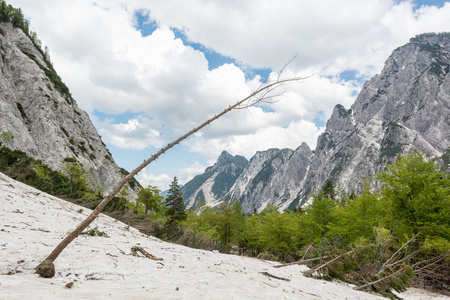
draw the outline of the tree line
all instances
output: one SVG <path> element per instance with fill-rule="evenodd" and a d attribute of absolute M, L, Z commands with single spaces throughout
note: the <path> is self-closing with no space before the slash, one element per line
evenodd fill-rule
<path fill-rule="evenodd" d="M 422 153 L 412 152 L 400 157 L 384 171 L 378 173 L 375 178 L 380 184 L 380 188 L 374 189 L 366 178 L 362 194 L 347 193 L 334 187 L 332 182 L 328 180 L 319 192 L 313 195 L 309 205 L 282 213 L 274 205 L 269 205 L 259 214 L 245 215 L 238 200 L 223 203 L 216 209 L 207 207 L 188 212 L 186 220 L 181 223 L 182 234 L 178 237 L 178 241 L 190 246 L 211 249 L 281 261 L 286 263 L 301 262 L 308 264 L 311 269 L 306 275 L 329 279 L 337 278 L 383 294 L 389 297 L 395 297 L 391 289 L 402 291 L 412 283 L 416 285 L 449 293 L 450 273 L 450 178 L 448 174 L 441 172 L 436 164 Z"/>
<path fill-rule="evenodd" d="M 273 205 L 268 205 L 262 212 L 249 215 L 244 214 L 239 200 L 224 202 L 217 207 L 203 207 L 196 210 L 185 211 L 181 193 L 176 180 L 170 185 L 169 198 L 177 199 L 177 206 L 168 206 L 168 197 L 164 202 L 159 190 L 151 185 L 141 190 L 136 202 L 132 202 L 128 208 L 137 219 L 145 220 L 145 226 L 139 225 L 141 230 L 163 239 L 193 247 L 280 261 L 286 264 L 305 263 L 311 268 L 305 275 L 328 279 L 337 279 L 352 283 L 364 289 L 374 291 L 389 297 L 395 297 L 391 290 L 403 291 L 412 284 L 448 293 L 450 265 L 450 177 L 424 154 L 413 151 L 398 157 L 396 161 L 374 176 L 380 188 L 373 188 L 368 177 L 364 180 L 362 194 L 348 193 L 337 188 L 330 180 L 326 181 L 318 193 L 314 194 L 309 204 L 292 211 L 281 212 Z"/>

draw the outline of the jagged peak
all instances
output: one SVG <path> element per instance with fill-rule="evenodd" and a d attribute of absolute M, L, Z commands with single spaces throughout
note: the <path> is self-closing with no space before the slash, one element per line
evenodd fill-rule
<path fill-rule="evenodd" d="M 296 148 L 295 152 L 302 151 L 312 155 L 313 154 L 311 149 L 307 143 L 306 142 L 302 142 L 300 146 Z"/>
<path fill-rule="evenodd" d="M 450 43 L 450 32 L 442 32 L 440 33 L 425 33 L 417 35 L 414 37 L 410 39 L 409 43 L 414 44 L 421 44 L 425 43 L 436 44 L 441 44 L 445 43 L 446 44 Z"/>
<path fill-rule="evenodd" d="M 349 127 L 353 126 L 352 122 L 350 118 L 352 114 L 352 109 L 348 109 L 348 110 L 342 105 L 341 104 L 337 104 L 334 108 L 331 116 L 327 123 L 326 128 L 327 131 L 334 130 L 344 130 L 349 129 Z"/>
<path fill-rule="evenodd" d="M 228 160 L 233 158 L 233 156 L 231 154 L 224 150 L 219 156 L 217 160 L 217 163 L 221 163 L 220 162 Z"/>
<path fill-rule="evenodd" d="M 247 165 L 248 161 L 245 157 L 238 155 L 234 156 L 224 150 L 219 156 L 215 164 L 205 169 L 205 172 L 210 172 L 216 170 L 220 168 L 226 167 L 234 164 L 241 167 L 245 167 Z"/>

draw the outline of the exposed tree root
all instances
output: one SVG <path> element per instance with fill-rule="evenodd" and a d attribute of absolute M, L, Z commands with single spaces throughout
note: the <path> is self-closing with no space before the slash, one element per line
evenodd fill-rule
<path fill-rule="evenodd" d="M 132 248 L 131 246 L 131 251 L 133 256 L 139 256 L 138 252 L 139 252 L 146 257 L 151 259 L 154 260 L 160 261 L 164 259 L 160 258 L 159 258 L 149 253 L 144 249 L 141 247 L 137 246 L 133 246 Z"/>

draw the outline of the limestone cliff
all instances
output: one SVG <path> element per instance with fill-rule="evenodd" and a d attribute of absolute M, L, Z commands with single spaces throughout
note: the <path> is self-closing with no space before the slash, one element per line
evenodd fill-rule
<path fill-rule="evenodd" d="M 30 39 L 20 28 L 13 27 L 9 22 L 0 22 L 0 132 L 9 131 L 13 133 L 14 138 L 8 146 L 13 149 L 18 149 L 47 164 L 52 168 L 61 170 L 65 160 L 75 158 L 91 176 L 96 181 L 106 190 L 112 189 L 120 180 L 123 176 L 121 169 L 117 166 L 86 113 L 78 107 L 68 90 L 59 77 Z"/>

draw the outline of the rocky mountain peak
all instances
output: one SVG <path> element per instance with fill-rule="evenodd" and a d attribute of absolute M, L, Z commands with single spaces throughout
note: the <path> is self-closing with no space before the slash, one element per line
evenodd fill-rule
<path fill-rule="evenodd" d="M 429 156 L 440 157 L 449 151 L 450 139 L 450 33 L 417 35 L 407 44 L 394 50 L 392 54 L 387 60 L 381 73 L 365 83 L 354 104 L 348 110 L 341 105 L 336 105 L 323 133 L 319 136 L 314 154 L 304 142 L 295 151 L 288 149 L 272 149 L 257 152 L 249 161 L 247 165 L 226 194 L 211 194 L 217 203 L 226 199 L 238 198 L 246 212 L 260 211 L 269 203 L 273 203 L 281 209 L 292 209 L 308 200 L 312 193 L 317 192 L 327 179 L 346 191 L 361 191 L 363 179 L 376 173 L 400 154 L 413 149 L 421 152 L 426 151 Z"/>
<path fill-rule="evenodd" d="M 221 172 L 231 168 L 231 172 L 237 172 L 235 171 L 241 169 L 247 165 L 248 161 L 245 157 L 239 155 L 233 156 L 226 151 L 223 151 L 218 158 L 216 163 L 212 166 L 205 169 L 205 173 L 210 173 L 208 172 L 216 171 Z"/>
<path fill-rule="evenodd" d="M 352 109 L 347 110 L 341 105 L 339 104 L 334 107 L 333 112 L 330 118 L 327 123 L 326 128 L 327 130 L 340 131 L 345 131 L 350 129 L 353 127 L 352 114 Z"/>

